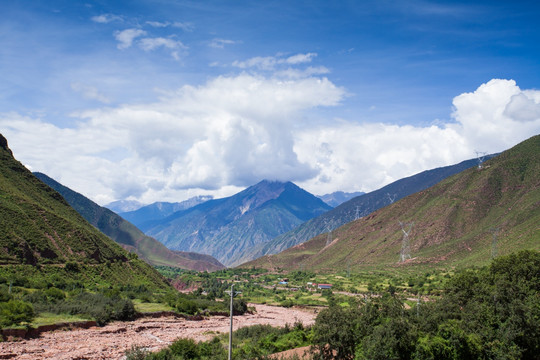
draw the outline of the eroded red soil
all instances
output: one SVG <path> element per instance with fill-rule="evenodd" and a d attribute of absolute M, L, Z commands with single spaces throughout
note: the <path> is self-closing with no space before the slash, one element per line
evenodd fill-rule
<path fill-rule="evenodd" d="M 45 359 L 70 360 L 122 359 L 126 350 L 134 346 L 147 348 L 152 351 L 156 351 L 171 344 L 176 338 L 183 337 L 193 338 L 198 341 L 211 339 L 215 335 L 221 333 L 229 333 L 229 317 L 223 316 L 218 316 L 199 321 L 190 321 L 173 317 L 151 318 L 142 318 L 132 322 L 117 322 L 101 327 L 68 331 L 56 331 L 42 334 L 39 338 L 14 341 L 0 343 L 0 359 L 30 359 L 34 360 Z M 264 305 L 255 305 L 257 313 L 234 317 L 234 329 L 257 324 L 268 324 L 274 326 L 282 326 L 300 321 L 305 325 L 313 324 L 316 313 L 300 309 L 276 307 Z"/>

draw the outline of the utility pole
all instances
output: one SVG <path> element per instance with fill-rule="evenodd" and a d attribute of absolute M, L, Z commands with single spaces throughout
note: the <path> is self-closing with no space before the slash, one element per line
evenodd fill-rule
<path fill-rule="evenodd" d="M 235 292 L 234 289 L 234 282 L 231 286 L 230 295 L 230 326 L 229 339 L 228 360 L 232 360 L 232 343 L 233 323 L 233 299 L 236 294 L 240 294 L 242 292 Z M 225 292 L 229 293 L 229 290 Z"/>
<path fill-rule="evenodd" d="M 328 246 L 332 241 L 332 230 L 334 226 L 334 220 L 329 220 L 325 219 L 325 225 L 328 233 L 326 242 L 326 246 Z"/>
<path fill-rule="evenodd" d="M 355 215 L 355 220 L 357 220 L 361 217 L 359 215 L 360 213 L 360 206 L 356 206 Z"/>
<path fill-rule="evenodd" d="M 404 262 L 406 260 L 411 258 L 410 252 L 410 248 L 409 235 L 411 231 L 414 224 L 413 222 L 409 223 L 404 223 L 400 221 L 399 222 L 400 226 L 403 233 L 404 234 L 402 242 L 402 246 L 400 254 L 400 262 Z"/>
<path fill-rule="evenodd" d="M 487 154 L 486 152 L 475 151 L 477 157 L 478 165 L 478 169 L 482 169 L 482 164 L 484 161 L 484 159 Z"/>

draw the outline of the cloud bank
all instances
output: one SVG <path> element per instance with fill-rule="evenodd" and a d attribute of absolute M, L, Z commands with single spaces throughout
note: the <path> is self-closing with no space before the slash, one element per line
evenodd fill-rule
<path fill-rule="evenodd" d="M 41 120 L 13 113 L 0 115 L 0 129 L 7 138 L 17 158 L 35 171 L 41 171 L 102 204 L 128 198 L 148 203 L 159 200 L 178 201 L 194 195 L 207 194 L 226 196 L 263 179 L 292 180 L 316 195 L 335 191 L 371 191 L 403 177 L 431 168 L 452 164 L 475 156 L 475 150 L 491 153 L 502 151 L 533 135 L 540 133 L 540 90 L 521 90 L 514 81 L 493 79 L 470 93 L 464 93 L 454 98 L 451 120 L 446 123 L 424 127 L 334 119 L 312 122 L 309 115 L 319 108 L 339 106 L 347 92 L 326 78 L 309 74 L 295 78 L 241 73 L 234 75 L 216 77 L 199 86 L 183 86 L 174 92 L 166 93 L 155 103 L 133 104 L 83 111 L 72 115 L 79 120 L 73 128 L 61 128 Z M 283 58 L 283 63 L 306 62 L 314 55 Z"/>

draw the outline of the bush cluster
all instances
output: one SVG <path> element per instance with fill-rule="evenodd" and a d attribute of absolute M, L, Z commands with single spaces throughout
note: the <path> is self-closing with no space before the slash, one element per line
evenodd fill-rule
<path fill-rule="evenodd" d="M 312 330 L 304 328 L 300 322 L 292 326 L 286 326 L 282 328 L 271 327 L 270 325 L 257 325 L 241 328 L 233 333 L 233 358 L 237 360 L 260 359 L 268 359 L 269 354 L 308 345 Z M 227 358 L 228 336 L 216 336 L 212 340 L 198 343 L 191 339 L 181 338 L 175 341 L 171 346 L 156 353 L 152 353 L 140 348 L 133 348 L 126 352 L 126 360 L 174 360 L 179 359 L 222 360 Z"/>
<path fill-rule="evenodd" d="M 8 300 L 10 301 L 0 303 L 0 327 L 8 327 L 25 323 L 30 323 L 34 318 L 35 313 L 32 305 L 26 302 L 18 300 Z"/>
<path fill-rule="evenodd" d="M 36 291 L 27 295 L 25 299 L 33 304 L 35 309 L 40 312 L 48 312 L 58 314 L 66 314 L 86 316 L 96 321 L 99 325 L 103 325 L 113 320 L 134 320 L 136 313 L 132 300 L 121 298 L 119 294 L 113 291 L 108 293 L 96 293 L 82 292 L 67 298 L 63 298 L 63 292 L 59 293 L 52 288 L 45 291 Z"/>
<path fill-rule="evenodd" d="M 452 278 L 445 286 L 442 297 L 438 300 L 405 309 L 403 300 L 389 294 L 345 307 L 335 305 L 319 313 L 314 326 L 313 344 L 320 353 L 315 358 L 326 359 L 517 359 L 537 359 L 540 352 L 540 308 L 539 304 L 540 284 L 540 252 L 524 251 L 517 254 L 495 259 L 489 267 L 462 271 Z"/>
<path fill-rule="evenodd" d="M 230 305 L 229 301 L 216 301 L 212 296 L 208 296 L 193 294 L 184 294 L 182 293 L 168 298 L 167 302 L 170 306 L 175 308 L 178 312 L 189 315 L 201 314 L 224 313 L 229 313 L 230 309 Z M 242 299 L 235 299 L 233 302 L 233 315 L 242 315 L 248 311 L 247 303 Z"/>
<path fill-rule="evenodd" d="M 182 338 L 178 339 L 167 348 L 155 353 L 151 353 L 139 348 L 133 348 L 126 352 L 126 360 L 186 360 L 190 359 L 219 360 L 227 359 L 227 352 L 217 337 L 210 341 L 198 343 L 191 339 Z"/>

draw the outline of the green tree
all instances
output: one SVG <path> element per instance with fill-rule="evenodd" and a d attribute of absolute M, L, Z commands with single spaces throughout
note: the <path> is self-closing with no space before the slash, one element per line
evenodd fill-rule
<path fill-rule="evenodd" d="M 182 359 L 188 360 L 189 359 L 199 359 L 199 353 L 197 343 L 192 339 L 183 338 L 179 338 L 173 342 L 170 347 L 171 352 L 175 355 Z"/>
<path fill-rule="evenodd" d="M 316 322 L 313 328 L 313 345 L 318 353 L 317 357 L 327 360 L 332 359 L 353 359 L 356 345 L 362 339 L 362 333 L 359 328 L 358 320 L 360 315 L 358 307 L 352 307 L 343 308 L 337 304 L 321 311 L 316 318 Z"/>
<path fill-rule="evenodd" d="M 35 314 L 32 305 L 26 302 L 18 300 L 9 300 L 8 302 L 0 303 L 0 326 L 5 327 L 16 325 L 23 323 L 30 323 L 34 318 Z"/>

